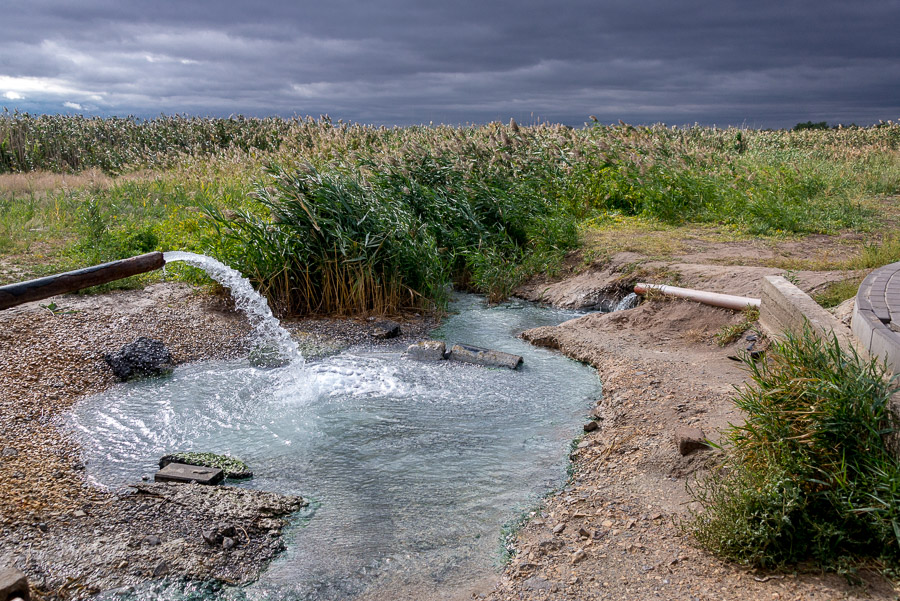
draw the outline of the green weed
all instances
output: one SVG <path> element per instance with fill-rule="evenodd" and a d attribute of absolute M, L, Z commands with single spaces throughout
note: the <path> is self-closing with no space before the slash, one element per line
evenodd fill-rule
<path fill-rule="evenodd" d="M 739 323 L 722 327 L 720 331 L 716 333 L 715 338 L 719 346 L 725 346 L 733 342 L 739 338 L 759 320 L 759 308 L 748 307 L 742 311 L 742 318 Z"/>

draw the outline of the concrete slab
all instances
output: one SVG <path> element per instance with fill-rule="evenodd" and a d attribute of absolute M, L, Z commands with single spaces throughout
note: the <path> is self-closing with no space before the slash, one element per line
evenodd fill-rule
<path fill-rule="evenodd" d="M 222 481 L 224 477 L 224 473 L 221 469 L 175 463 L 170 463 L 155 474 L 154 480 L 157 482 L 178 482 L 187 483 L 194 482 L 211 485 L 216 484 Z"/>
<path fill-rule="evenodd" d="M 490 367 L 502 367 L 510 369 L 516 369 L 523 361 L 523 357 L 499 351 L 468 345 L 456 344 L 451 349 L 449 359 L 452 360 Z"/>

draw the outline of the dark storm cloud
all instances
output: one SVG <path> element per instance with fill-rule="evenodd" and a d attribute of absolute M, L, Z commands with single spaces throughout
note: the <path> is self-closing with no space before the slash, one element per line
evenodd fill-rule
<path fill-rule="evenodd" d="M 150 115 L 161 113 L 279 115 L 328 113 L 337 118 L 374 123 L 477 122 L 514 117 L 525 122 L 539 118 L 579 125 L 592 114 L 604 121 L 740 124 L 783 127 L 806 119 L 864 123 L 900 117 L 900 4 L 897 0 L 748 2 L 744 1 L 555 2 L 528 0 L 501 5 L 483 0 L 427 3 L 410 0 L 309 2 L 133 2 L 85 0 L 78 3 L 47 0 L 0 7 L 0 105 L 28 110 Z"/>

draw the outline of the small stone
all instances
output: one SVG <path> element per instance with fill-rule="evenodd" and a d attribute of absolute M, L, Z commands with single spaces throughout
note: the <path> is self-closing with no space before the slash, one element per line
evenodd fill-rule
<path fill-rule="evenodd" d="M 227 551 L 234 547 L 235 543 L 234 539 L 227 536 L 223 538 L 223 542 L 222 543 L 223 549 Z"/>
<path fill-rule="evenodd" d="M 73 512 L 73 516 L 77 518 L 85 517 L 87 514 L 82 510 L 76 510 Z"/>
<path fill-rule="evenodd" d="M 598 429 L 599 427 L 598 423 L 597 422 L 592 420 L 584 424 L 583 428 L 584 432 L 591 432 Z"/>
<path fill-rule="evenodd" d="M 12 458 L 18 456 L 18 449 L 11 447 L 5 447 L 0 451 L 0 455 L 4 458 Z"/>
<path fill-rule="evenodd" d="M 0 568 L 0 598 L 12 600 L 18 598 L 25 600 L 29 599 L 29 586 L 26 575 L 22 572 L 16 569 L 9 567 Z"/>
<path fill-rule="evenodd" d="M 566 524 L 564 522 L 560 522 L 554 527 L 552 531 L 554 534 L 558 534 L 562 533 L 565 529 L 566 528 Z"/>
<path fill-rule="evenodd" d="M 573 565 L 578 563 L 582 561 L 587 558 L 587 554 L 583 549 L 578 549 L 571 555 L 571 562 Z"/>
<path fill-rule="evenodd" d="M 705 449 L 709 447 L 705 433 L 699 428 L 687 426 L 681 426 L 675 429 L 674 436 L 675 443 L 681 455 L 685 456 L 695 451 Z"/>
<path fill-rule="evenodd" d="M 47 524 L 42 522 L 37 524 L 37 528 L 42 532 L 47 532 L 49 528 Z"/>
<path fill-rule="evenodd" d="M 370 335 L 377 339 L 388 339 L 395 338 L 401 335 L 401 328 L 399 323 L 388 320 L 383 320 L 375 323 Z"/>
<path fill-rule="evenodd" d="M 163 342 L 145 337 L 141 337 L 124 346 L 118 351 L 104 355 L 104 359 L 119 380 L 124 381 L 132 378 L 163 374 L 171 370 L 173 362 L 171 354 Z"/>
<path fill-rule="evenodd" d="M 612 527 L 614 522 L 610 520 L 606 520 L 602 522 L 602 525 L 604 528 L 608 528 Z"/>
<path fill-rule="evenodd" d="M 153 577 L 161 577 L 169 572 L 169 568 L 167 564 L 164 560 L 161 560 L 154 568 L 152 572 Z"/>
<path fill-rule="evenodd" d="M 583 537 L 584 538 L 592 538 L 592 532 L 583 526 L 579 528 L 578 532 L 579 536 Z"/>
<path fill-rule="evenodd" d="M 234 537 L 236 534 L 236 528 L 232 525 L 226 525 L 221 527 L 218 532 L 220 536 L 227 537 Z"/>
<path fill-rule="evenodd" d="M 209 545 L 212 546 L 217 546 L 221 540 L 218 533 L 215 529 L 206 529 L 201 532 L 202 539 Z"/>
<path fill-rule="evenodd" d="M 142 544 L 149 546 L 158 546 L 161 542 L 159 537 L 155 535 L 148 535 L 142 539 Z"/>

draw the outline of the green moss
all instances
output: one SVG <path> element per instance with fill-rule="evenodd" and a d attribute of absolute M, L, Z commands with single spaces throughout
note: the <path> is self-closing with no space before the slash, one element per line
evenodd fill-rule
<path fill-rule="evenodd" d="M 172 462 L 222 469 L 227 478 L 240 479 L 249 478 L 253 476 L 247 464 L 240 460 L 229 456 L 210 453 L 192 452 L 180 452 L 163 457 L 160 462 L 161 467 Z"/>

